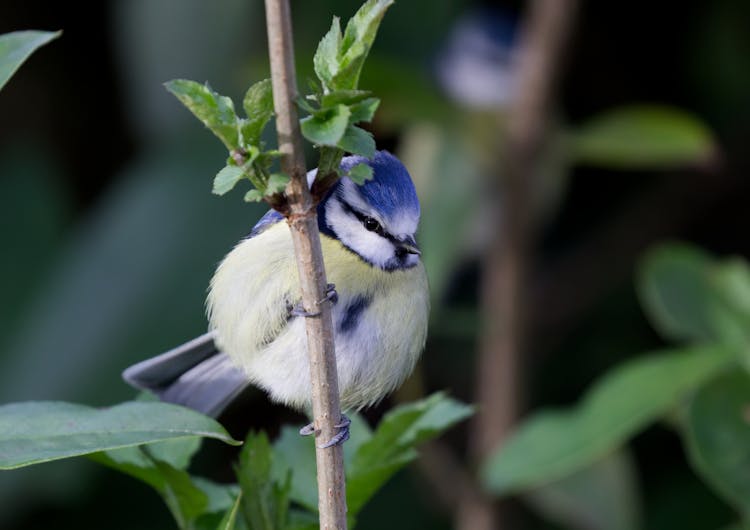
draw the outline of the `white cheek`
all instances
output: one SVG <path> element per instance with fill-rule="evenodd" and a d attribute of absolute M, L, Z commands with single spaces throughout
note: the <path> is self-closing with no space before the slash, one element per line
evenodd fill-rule
<path fill-rule="evenodd" d="M 336 234 L 341 242 L 371 263 L 383 267 L 394 257 L 394 248 L 391 242 L 373 232 L 368 231 L 363 227 L 361 222 L 346 213 L 338 201 L 328 201 L 326 215 L 331 226 L 335 227 Z"/>

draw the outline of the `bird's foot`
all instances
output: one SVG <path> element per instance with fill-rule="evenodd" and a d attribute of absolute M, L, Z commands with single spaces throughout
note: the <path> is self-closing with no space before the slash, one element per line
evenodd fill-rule
<path fill-rule="evenodd" d="M 318 306 L 326 302 L 329 302 L 333 304 L 337 303 L 338 299 L 338 294 L 335 288 L 335 285 L 329 283 L 326 287 L 326 294 L 324 298 L 316 302 Z M 305 317 L 310 318 L 319 316 L 321 312 L 309 312 L 305 310 L 301 302 L 290 309 L 290 315 L 297 317 Z"/>
<path fill-rule="evenodd" d="M 350 438 L 350 429 L 351 421 L 347 416 L 342 414 L 340 422 L 333 426 L 340 430 L 327 442 L 317 447 L 322 449 L 342 444 Z M 311 423 L 301 428 L 299 432 L 301 436 L 307 436 L 315 434 L 316 432 L 313 421 Z"/>

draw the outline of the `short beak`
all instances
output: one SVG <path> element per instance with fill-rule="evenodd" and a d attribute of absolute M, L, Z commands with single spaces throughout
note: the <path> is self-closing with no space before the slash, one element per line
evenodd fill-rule
<path fill-rule="evenodd" d="M 406 252 L 410 254 L 421 255 L 421 252 L 418 246 L 416 241 L 413 236 L 410 235 L 405 237 L 400 240 L 400 245 Z"/>

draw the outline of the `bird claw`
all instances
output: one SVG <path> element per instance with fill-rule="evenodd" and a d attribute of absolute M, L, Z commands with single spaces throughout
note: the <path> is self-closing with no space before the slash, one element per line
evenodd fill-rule
<path fill-rule="evenodd" d="M 350 438 L 350 429 L 351 421 L 347 416 L 342 414 L 341 417 L 340 422 L 333 426 L 340 430 L 327 442 L 317 446 L 322 449 L 342 444 Z M 311 423 L 301 428 L 299 432 L 301 436 L 308 436 L 316 433 L 313 421 Z"/>
<path fill-rule="evenodd" d="M 329 283 L 326 287 L 326 294 L 324 298 L 316 302 L 318 306 L 326 302 L 331 302 L 332 304 L 336 304 L 338 300 L 338 295 L 334 284 Z M 310 318 L 319 316 L 321 312 L 309 312 L 305 310 L 301 302 L 290 309 L 290 315 L 296 317 L 305 317 Z"/>

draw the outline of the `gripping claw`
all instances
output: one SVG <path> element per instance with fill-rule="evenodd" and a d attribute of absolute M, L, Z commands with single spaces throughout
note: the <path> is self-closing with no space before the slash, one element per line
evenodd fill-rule
<path fill-rule="evenodd" d="M 342 414 L 340 422 L 334 426 L 340 430 L 327 442 L 317 447 L 322 449 L 342 444 L 350 438 L 350 429 L 351 421 L 347 416 Z M 300 429 L 299 433 L 303 436 L 308 436 L 316 433 L 314 423 L 311 422 Z"/>

